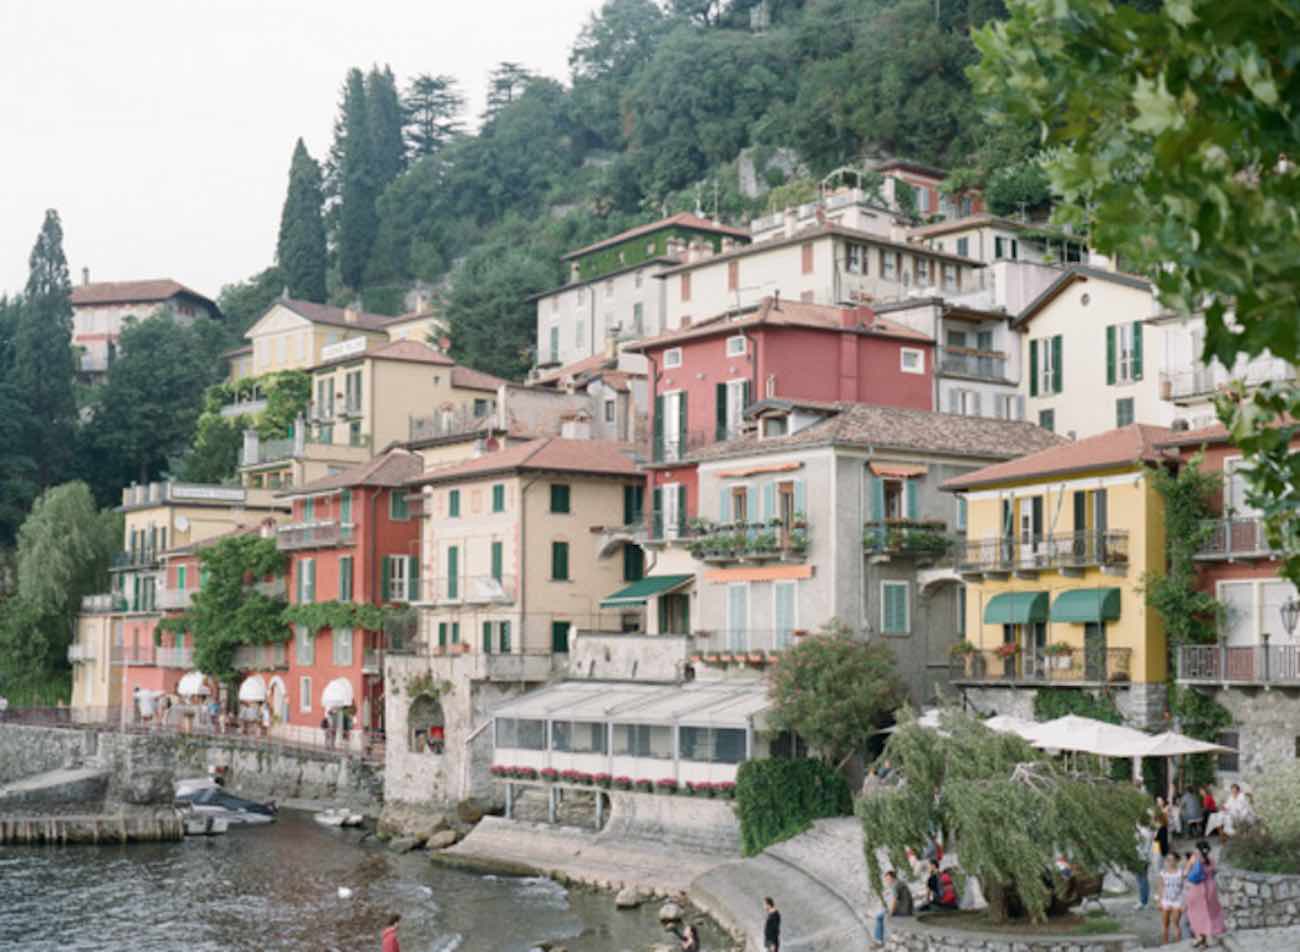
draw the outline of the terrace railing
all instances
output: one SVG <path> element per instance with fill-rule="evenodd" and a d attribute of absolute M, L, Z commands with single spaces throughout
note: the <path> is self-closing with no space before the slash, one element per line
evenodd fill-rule
<path fill-rule="evenodd" d="M 1041 651 L 1006 653 L 996 649 L 985 649 L 954 655 L 950 658 L 950 677 L 955 681 L 982 683 L 1005 682 L 1018 683 L 1122 683 L 1131 680 L 1132 648 L 1089 648 L 1085 647 L 1053 652 Z"/>
<path fill-rule="evenodd" d="M 1004 574 L 1052 569 L 1057 570 L 1083 569 L 1089 567 L 1118 568 L 1126 567 L 1129 560 L 1128 543 L 1129 535 L 1126 530 L 1091 530 L 1087 531 L 1028 537 L 989 537 L 967 541 L 959 547 L 957 555 L 958 571 L 964 574 Z"/>

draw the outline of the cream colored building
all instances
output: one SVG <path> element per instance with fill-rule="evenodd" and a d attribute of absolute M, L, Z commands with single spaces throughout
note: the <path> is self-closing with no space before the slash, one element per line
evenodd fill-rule
<path fill-rule="evenodd" d="M 949 252 L 989 264 L 1002 260 L 1022 260 L 1036 263 L 1061 264 L 1084 263 L 1087 259 L 1087 249 L 1082 241 L 1072 237 L 1045 223 L 1030 223 L 988 214 L 980 214 L 912 228 L 908 233 L 909 240 L 923 244 L 937 251 Z"/>
<path fill-rule="evenodd" d="M 620 615 L 600 610 L 601 598 L 625 584 L 625 576 L 640 573 L 640 549 L 628 555 L 623 544 L 603 550 L 596 527 L 625 525 L 630 493 L 644 482 L 635 465 L 617 443 L 553 437 L 531 441 L 421 475 L 412 488 L 420 494 L 422 515 L 420 604 L 422 640 L 434 654 L 533 655 L 567 654 L 570 638 L 577 628 L 606 628 L 620 624 Z"/>
<path fill-rule="evenodd" d="M 424 343 L 437 342 L 447 334 L 446 323 L 436 310 L 423 310 L 390 318 L 384 326 L 391 340 L 406 340 Z"/>
<path fill-rule="evenodd" d="M 303 370 L 314 366 L 326 359 L 321 351 L 334 344 L 359 337 L 381 342 L 389 341 L 387 327 L 393 318 L 288 298 L 280 298 L 268 310 L 244 335 L 252 347 L 251 371 L 253 376 L 284 370 Z"/>

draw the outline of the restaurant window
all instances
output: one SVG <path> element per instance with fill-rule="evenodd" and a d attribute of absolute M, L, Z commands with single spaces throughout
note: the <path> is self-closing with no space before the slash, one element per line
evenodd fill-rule
<path fill-rule="evenodd" d="M 613 729 L 613 753 L 617 756 L 629 756 L 670 760 L 673 756 L 673 745 L 672 728 L 667 726 L 628 724 L 614 724 Z"/>
<path fill-rule="evenodd" d="M 739 728 L 690 727 L 683 725 L 680 729 L 680 755 L 682 760 L 707 763 L 737 764 L 746 760 L 746 730 Z"/>
<path fill-rule="evenodd" d="M 562 721 L 552 721 L 551 726 L 551 750 L 579 754 L 607 754 L 607 738 L 606 725 L 602 723 Z"/>
<path fill-rule="evenodd" d="M 530 719 L 497 718 L 495 722 L 495 747 L 502 748 L 542 751 L 546 749 L 546 724 L 544 720 Z"/>

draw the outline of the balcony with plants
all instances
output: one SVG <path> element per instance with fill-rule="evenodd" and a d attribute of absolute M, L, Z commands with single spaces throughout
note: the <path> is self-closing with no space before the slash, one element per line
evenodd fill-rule
<path fill-rule="evenodd" d="M 909 558 L 922 562 L 936 563 L 952 557 L 963 540 L 949 533 L 945 521 L 923 521 L 903 519 L 870 520 L 864 524 L 863 537 L 864 552 L 869 555 Z"/>
<path fill-rule="evenodd" d="M 755 523 L 744 522 L 717 524 L 698 518 L 688 523 L 688 550 L 694 558 L 707 563 L 718 564 L 773 561 L 802 562 L 806 560 L 810 541 L 808 523 L 803 513 L 796 513 L 792 522 L 788 524 L 779 519 Z"/>
<path fill-rule="evenodd" d="M 276 540 L 277 548 L 282 551 L 350 545 L 354 543 L 354 524 L 336 521 L 319 521 L 321 522 L 301 523 L 278 527 Z"/>
<path fill-rule="evenodd" d="M 1009 683 L 1017 685 L 1058 684 L 1124 684 L 1131 680 L 1132 648 L 1080 647 L 1062 641 L 1048 644 L 1044 648 L 1027 651 L 1018 643 L 1005 643 L 986 650 L 964 640 L 950 650 L 950 676 L 954 681 L 972 683 Z"/>

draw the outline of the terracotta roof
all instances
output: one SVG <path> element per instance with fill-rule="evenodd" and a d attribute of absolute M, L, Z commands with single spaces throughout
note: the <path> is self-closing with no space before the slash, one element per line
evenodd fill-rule
<path fill-rule="evenodd" d="M 872 170 L 881 173 L 895 169 L 909 171 L 942 180 L 947 178 L 947 173 L 944 169 L 914 160 L 903 158 L 894 158 L 882 162 L 874 166 Z"/>
<path fill-rule="evenodd" d="M 355 320 L 347 320 L 347 309 L 328 305 L 288 298 L 278 298 L 275 303 L 283 306 L 309 321 L 315 323 L 346 327 L 356 327 L 364 330 L 381 331 L 393 320 L 390 316 L 372 314 L 359 311 L 354 312 Z"/>
<path fill-rule="evenodd" d="M 335 490 L 362 486 L 391 487 L 403 485 L 421 472 L 423 468 L 423 460 L 419 455 L 404 449 L 392 449 L 378 455 L 367 462 L 277 494 L 278 497 L 297 497 Z"/>
<path fill-rule="evenodd" d="M 632 228 L 587 246 L 568 252 L 562 256 L 562 260 L 568 260 L 638 237 L 673 227 L 681 227 L 727 235 L 748 239 L 751 233 L 746 229 L 723 225 L 690 213 L 680 213 L 660 220 Z"/>
<path fill-rule="evenodd" d="M 680 342 L 711 336 L 734 333 L 758 327 L 801 327 L 897 338 L 929 344 L 935 342 L 929 335 L 877 315 L 869 307 L 847 308 L 834 305 L 814 304 L 783 300 L 778 303 L 771 297 L 764 297 L 756 307 L 738 313 L 732 312 L 694 323 L 689 327 L 629 344 L 625 349 L 631 352 L 641 352 L 673 345 Z M 844 328 L 842 317 L 850 314 L 856 316 L 856 324 Z"/>
<path fill-rule="evenodd" d="M 505 380 L 489 374 L 455 364 L 451 373 L 451 386 L 468 389 L 476 389 L 494 392 L 501 386 L 509 383 Z"/>
<path fill-rule="evenodd" d="M 220 356 L 225 357 L 233 357 L 248 354 L 252 354 L 253 350 L 253 346 L 250 344 L 235 348 L 222 352 Z"/>
<path fill-rule="evenodd" d="M 491 453 L 474 460 L 427 472 L 409 480 L 411 484 L 432 484 L 482 476 L 487 474 L 523 470 L 583 473 L 618 476 L 639 476 L 639 470 L 629 454 L 633 449 L 627 445 L 611 441 L 567 439 L 558 437 L 546 437 Z"/>
<path fill-rule="evenodd" d="M 1159 448 L 1174 433 L 1167 428 L 1142 424 L 1130 425 L 981 469 L 944 482 L 942 489 L 950 490 L 967 489 L 1033 478 L 1167 461 L 1177 458 Z"/>
<path fill-rule="evenodd" d="M 617 391 L 626 392 L 630 390 L 630 382 L 635 377 L 644 377 L 644 374 L 635 374 L 625 371 L 606 371 L 596 375 L 606 386 Z"/>
<path fill-rule="evenodd" d="M 171 279 L 153 279 L 121 282 L 94 282 L 77 286 L 72 289 L 69 300 L 72 305 L 147 303 L 165 301 L 180 295 L 190 296 L 215 307 L 214 302 L 205 296 Z"/>
<path fill-rule="evenodd" d="M 440 350 L 420 341 L 408 340 L 398 340 L 369 349 L 329 360 L 316 365 L 313 370 L 364 359 L 374 359 L 421 363 L 443 366 L 454 366 L 455 362 Z"/>
<path fill-rule="evenodd" d="M 908 236 L 914 238 L 927 238 L 957 231 L 989 225 L 993 225 L 1016 231 L 1033 230 L 1049 230 L 1064 235 L 1063 231 L 1047 222 L 1026 222 L 994 215 L 990 213 L 981 213 L 952 219 L 909 229 Z"/>
<path fill-rule="evenodd" d="M 1182 447 L 1196 447 L 1208 444 L 1218 444 L 1231 442 L 1231 435 L 1223 423 L 1216 423 L 1209 426 L 1191 430 L 1171 430 L 1171 436 L 1157 444 L 1161 447 L 1177 448 Z M 1296 421 L 1284 415 L 1275 425 L 1280 426 L 1295 425 Z M 1294 434 L 1293 441 L 1300 441 L 1300 430 Z"/>
<path fill-rule="evenodd" d="M 988 459 L 1005 459 L 1061 444 L 1065 439 L 1026 421 L 1013 421 L 853 403 L 838 403 L 830 416 L 789 436 L 760 438 L 754 434 L 706 447 L 689 455 L 690 462 L 771 453 L 817 446 L 842 446 Z"/>
<path fill-rule="evenodd" d="M 602 369 L 606 367 L 616 366 L 618 357 L 612 357 L 602 352 L 563 366 L 542 373 L 534 380 L 538 384 L 544 384 L 554 382 L 564 378 Z"/>
<path fill-rule="evenodd" d="M 1018 327 L 1023 325 L 1074 282 L 1097 279 L 1138 289 L 1151 291 L 1152 287 L 1149 280 L 1136 276 L 1079 264 L 1068 268 L 1021 311 L 1013 321 L 1013 325 Z"/>

